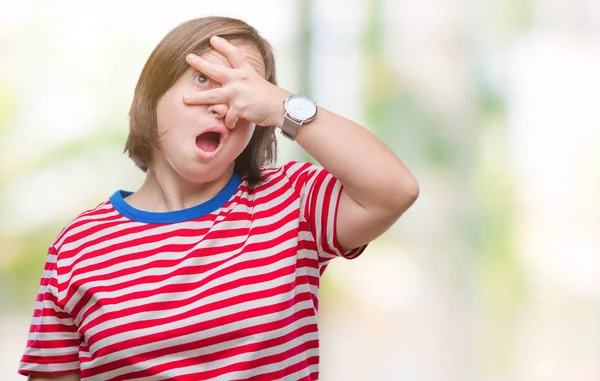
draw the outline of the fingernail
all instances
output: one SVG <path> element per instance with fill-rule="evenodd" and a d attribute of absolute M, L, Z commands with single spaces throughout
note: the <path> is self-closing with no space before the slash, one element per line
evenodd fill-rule
<path fill-rule="evenodd" d="M 185 94 L 187 95 L 184 95 L 183 99 L 186 101 L 189 101 L 191 99 L 191 95 L 189 94 Z"/>
<path fill-rule="evenodd" d="M 193 54 L 189 54 L 187 57 L 188 59 L 193 61 L 194 60 L 198 59 L 198 56 L 192 53 Z"/>

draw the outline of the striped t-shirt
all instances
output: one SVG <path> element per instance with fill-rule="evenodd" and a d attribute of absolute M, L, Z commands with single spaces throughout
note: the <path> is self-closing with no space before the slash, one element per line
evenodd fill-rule
<path fill-rule="evenodd" d="M 291 162 L 282 167 L 263 169 L 264 180 L 251 189 L 245 178 L 236 173 L 216 197 L 202 204 L 179 211 L 156 213 L 135 209 L 124 200 L 131 192 L 118 191 L 99 206 L 80 215 L 67 226 L 50 246 L 42 278 L 26 349 L 18 370 L 22 374 L 37 373 L 52 374 L 79 371 L 83 380 L 279 380 L 318 380 L 319 352 L 317 318 L 319 278 L 330 260 L 337 257 L 355 258 L 365 247 L 344 252 L 336 240 L 336 216 L 342 185 L 324 169 L 309 163 Z"/>

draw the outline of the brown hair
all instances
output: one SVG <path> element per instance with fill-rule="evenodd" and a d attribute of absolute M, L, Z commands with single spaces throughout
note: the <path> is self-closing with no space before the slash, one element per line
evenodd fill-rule
<path fill-rule="evenodd" d="M 124 150 L 140 169 L 146 173 L 154 149 L 158 149 L 157 110 L 158 101 L 189 67 L 185 59 L 188 54 L 193 53 L 199 55 L 212 49 L 209 41 L 210 37 L 217 35 L 231 41 L 242 41 L 252 43 L 261 54 L 265 64 L 265 76 L 269 82 L 276 84 L 275 62 L 271 45 L 251 26 L 241 20 L 224 17 L 211 16 L 190 20 L 171 30 L 157 45 L 148 59 L 142 71 L 136 87 L 129 115 L 129 133 Z M 249 183 L 253 185 L 261 180 L 261 167 L 267 163 L 275 161 L 277 152 L 277 144 L 274 126 L 256 127 L 248 145 L 235 160 L 235 170 L 248 178 Z"/>

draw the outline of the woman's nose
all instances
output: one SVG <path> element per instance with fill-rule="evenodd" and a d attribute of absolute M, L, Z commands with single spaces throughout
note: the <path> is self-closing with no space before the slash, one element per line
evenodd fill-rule
<path fill-rule="evenodd" d="M 226 115 L 228 111 L 228 105 L 224 104 L 214 104 L 208 106 L 207 111 L 209 115 L 220 118 L 224 118 Z"/>

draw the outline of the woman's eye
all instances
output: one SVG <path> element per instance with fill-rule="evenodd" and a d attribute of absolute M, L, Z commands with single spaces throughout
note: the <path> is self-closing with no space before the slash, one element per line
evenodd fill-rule
<path fill-rule="evenodd" d="M 194 77 L 195 81 L 200 85 L 202 86 L 206 86 L 210 84 L 211 80 L 205 75 L 201 73 L 197 73 Z"/>

